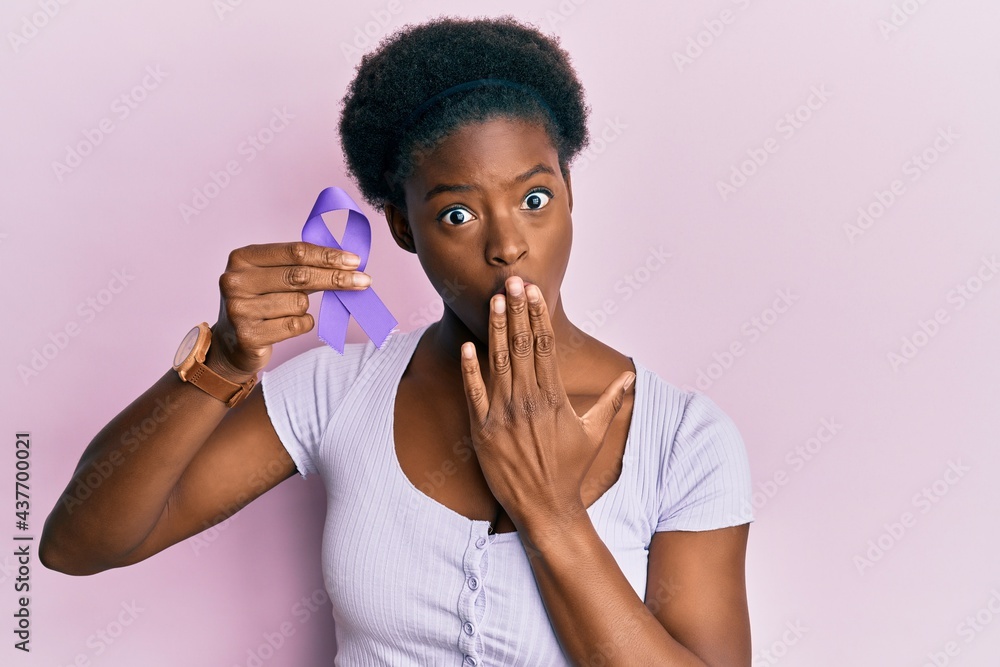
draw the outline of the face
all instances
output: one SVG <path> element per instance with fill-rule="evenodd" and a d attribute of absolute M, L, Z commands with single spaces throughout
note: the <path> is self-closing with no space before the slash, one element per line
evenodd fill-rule
<path fill-rule="evenodd" d="M 560 312 L 559 289 L 568 264 L 572 240 L 572 196 L 570 182 L 561 175 L 557 152 L 542 125 L 519 120 L 499 119 L 459 127 L 427 154 L 419 157 L 417 168 L 404 184 L 406 213 L 388 203 L 385 214 L 398 245 L 417 254 L 425 272 L 446 306 L 481 342 L 487 341 L 489 302 L 512 274 L 539 287 L 553 317 Z"/>

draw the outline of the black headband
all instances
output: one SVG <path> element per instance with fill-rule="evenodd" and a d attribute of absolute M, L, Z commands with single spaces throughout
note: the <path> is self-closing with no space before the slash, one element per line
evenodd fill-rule
<path fill-rule="evenodd" d="M 493 78 L 483 78 L 458 84 L 444 90 L 434 95 L 416 107 L 398 127 L 395 134 L 396 138 L 389 152 L 385 157 L 384 162 L 388 163 L 393 152 L 397 150 L 400 142 L 407 131 L 434 105 L 444 98 L 457 93 L 472 89 L 491 85 L 508 87 L 523 91 L 533 97 L 546 112 L 554 119 L 555 115 L 542 96 L 534 89 L 526 85 L 505 79 Z"/>

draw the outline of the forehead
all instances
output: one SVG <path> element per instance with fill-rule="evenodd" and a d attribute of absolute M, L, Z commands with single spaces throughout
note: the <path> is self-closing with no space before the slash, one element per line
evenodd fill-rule
<path fill-rule="evenodd" d="M 543 124 L 503 118 L 465 124 L 452 132 L 430 152 L 420 158 L 408 182 L 421 193 L 443 182 L 477 183 L 487 187 L 491 184 L 507 183 L 515 176 L 540 163 L 551 166 L 558 174 L 558 154 Z"/>

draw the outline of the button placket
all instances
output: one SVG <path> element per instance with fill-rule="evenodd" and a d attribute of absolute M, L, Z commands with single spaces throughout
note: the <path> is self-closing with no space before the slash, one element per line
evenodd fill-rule
<path fill-rule="evenodd" d="M 464 581 L 458 602 L 458 620 L 460 624 L 458 647 L 464 653 L 464 665 L 480 665 L 482 661 L 483 640 L 480 625 L 485 607 L 485 577 L 488 558 L 487 522 L 471 522 L 470 535 L 463 559 Z"/>

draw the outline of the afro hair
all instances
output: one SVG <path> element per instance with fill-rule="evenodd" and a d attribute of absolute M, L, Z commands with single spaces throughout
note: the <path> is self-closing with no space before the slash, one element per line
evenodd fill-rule
<path fill-rule="evenodd" d="M 460 125 L 502 117 L 542 122 L 558 152 L 562 171 L 588 142 L 587 119 L 590 110 L 568 54 L 559 46 L 557 37 L 549 37 L 511 17 L 468 19 L 443 17 L 419 25 L 408 25 L 385 37 L 374 52 L 364 55 L 344 98 L 339 128 L 347 166 L 366 201 L 377 208 L 388 202 L 405 209 L 402 185 L 418 159 Z M 431 98 L 453 86 L 481 79 L 502 79 L 516 84 L 479 86 L 449 94 L 416 118 L 412 114 Z M 525 95 L 524 86 L 536 93 Z"/>

